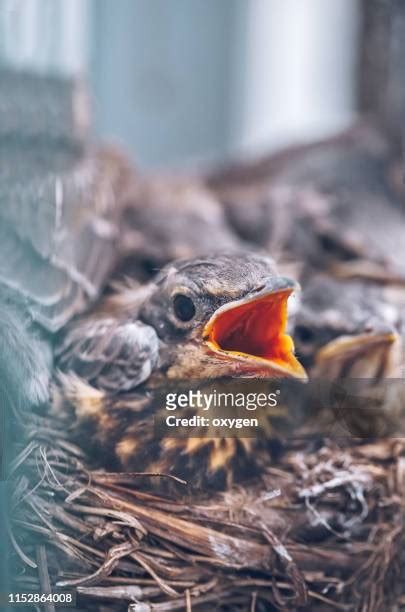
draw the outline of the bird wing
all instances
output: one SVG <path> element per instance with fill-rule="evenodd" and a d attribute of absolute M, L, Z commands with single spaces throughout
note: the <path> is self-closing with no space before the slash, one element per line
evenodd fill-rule
<path fill-rule="evenodd" d="M 117 258 L 121 196 L 130 173 L 122 156 L 112 151 L 98 150 L 73 157 L 67 150 L 56 150 L 50 146 L 40 163 L 33 153 L 19 146 L 14 152 L 15 156 L 0 149 L 0 177 L 0 261 L 0 281 L 25 299 L 33 318 L 50 331 L 57 331 L 75 314 L 97 296 Z M 21 173 L 23 164 L 24 180 Z"/>
<path fill-rule="evenodd" d="M 120 321 L 116 319 L 106 317 L 97 319 L 88 319 L 74 323 L 67 330 L 60 344 L 56 350 L 57 364 L 59 368 L 65 372 L 74 372 L 97 388 L 112 392 L 127 391 L 136 387 L 148 379 L 157 363 L 159 350 L 157 334 L 153 328 L 138 321 Z"/>

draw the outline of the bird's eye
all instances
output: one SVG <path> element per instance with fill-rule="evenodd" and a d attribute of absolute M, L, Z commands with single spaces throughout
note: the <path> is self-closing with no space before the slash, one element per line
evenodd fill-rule
<path fill-rule="evenodd" d="M 315 338 L 315 334 L 313 330 L 310 328 L 306 326 L 302 325 L 298 325 L 295 330 L 294 334 L 297 340 L 301 342 L 306 344 L 307 343 L 313 342 Z"/>
<path fill-rule="evenodd" d="M 196 309 L 193 300 L 189 297 L 185 295 L 181 294 L 177 294 L 173 300 L 173 304 L 174 312 L 176 316 L 180 321 L 185 322 L 192 320 L 196 313 Z"/>

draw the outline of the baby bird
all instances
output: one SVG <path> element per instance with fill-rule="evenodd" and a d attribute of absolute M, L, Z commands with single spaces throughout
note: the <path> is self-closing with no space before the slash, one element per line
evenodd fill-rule
<path fill-rule="evenodd" d="M 190 258 L 218 250 L 218 244 L 223 251 L 240 251 L 243 247 L 243 243 L 229 225 L 221 205 L 209 190 L 195 180 L 172 176 L 163 178 L 154 176 L 139 178 L 127 194 L 120 237 L 121 256 L 116 275 L 123 274 L 142 282 L 150 280 L 165 265 L 173 260 Z"/>
<path fill-rule="evenodd" d="M 73 429 L 91 445 L 104 465 L 127 471 L 143 471 L 165 473 L 187 478 L 193 486 L 212 485 L 223 487 L 255 463 L 255 440 L 228 438 L 168 438 L 155 433 L 154 418 L 162 407 L 158 396 L 173 381 L 189 381 L 190 388 L 218 379 L 241 378 L 286 378 L 306 380 L 306 373 L 294 355 L 293 341 L 286 332 L 288 299 L 297 287 L 295 282 L 278 274 L 273 260 L 262 255 L 241 253 L 221 253 L 214 256 L 175 261 L 164 268 L 154 281 L 144 287 L 124 290 L 118 295 L 106 299 L 97 312 L 73 322 L 67 329 L 57 349 L 58 366 L 62 371 L 55 405 L 71 406 L 75 416 Z"/>
<path fill-rule="evenodd" d="M 402 357 L 402 344 L 403 322 L 400 308 L 394 303 L 387 290 L 380 286 L 362 281 L 337 279 L 323 274 L 318 274 L 308 280 L 302 295 L 301 305 L 295 320 L 295 336 L 297 351 L 302 361 L 311 372 L 311 376 L 336 380 L 344 378 L 360 378 L 375 381 L 388 377 L 395 377 L 399 376 Z"/>
<path fill-rule="evenodd" d="M 311 387 L 303 410 L 307 418 L 306 426 L 309 431 L 326 432 L 340 436 L 349 434 L 359 438 L 387 435 L 403 436 L 404 386 L 403 320 L 401 304 L 391 293 L 391 289 L 359 280 L 348 280 L 336 279 L 320 274 L 309 280 L 302 294 L 302 303 L 295 320 L 295 336 L 297 353 L 310 374 L 316 381 Z M 313 422 L 309 417 L 311 411 L 314 417 Z"/>

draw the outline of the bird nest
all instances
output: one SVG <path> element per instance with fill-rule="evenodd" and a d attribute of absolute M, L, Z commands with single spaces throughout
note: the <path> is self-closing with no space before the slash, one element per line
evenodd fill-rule
<path fill-rule="evenodd" d="M 76 592 L 78 609 L 93 610 L 169 611 L 180 610 L 263 610 L 282 609 L 357 610 L 378 611 L 392 609 L 390 605 L 405 605 L 404 518 L 405 466 L 405 440 L 349 441 L 324 440 L 316 446 L 310 440 L 288 441 L 278 463 L 271 463 L 259 480 L 247 482 L 226 492 L 206 494 L 203 498 L 189 494 L 187 484 L 161 475 L 136 473 L 116 474 L 93 469 L 85 452 L 70 441 L 64 427 L 54 418 L 37 417 L 24 430 L 11 471 L 13 495 L 10 532 L 13 548 L 14 575 L 21 589 L 46 592 L 52 587 Z M 162 481 L 170 484 L 162 494 Z"/>

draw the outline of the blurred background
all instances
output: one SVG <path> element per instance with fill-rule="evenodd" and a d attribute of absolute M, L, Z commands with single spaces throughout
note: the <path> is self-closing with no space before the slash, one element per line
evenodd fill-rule
<path fill-rule="evenodd" d="M 66 74 L 81 73 L 89 79 L 93 98 L 95 133 L 103 138 L 122 143 L 144 168 L 175 167 L 222 160 L 242 154 L 258 154 L 293 142 L 309 140 L 336 132 L 351 123 L 355 114 L 356 49 L 359 25 L 359 0 L 222 0 L 0 0 L 0 62 L 10 65 Z"/>

